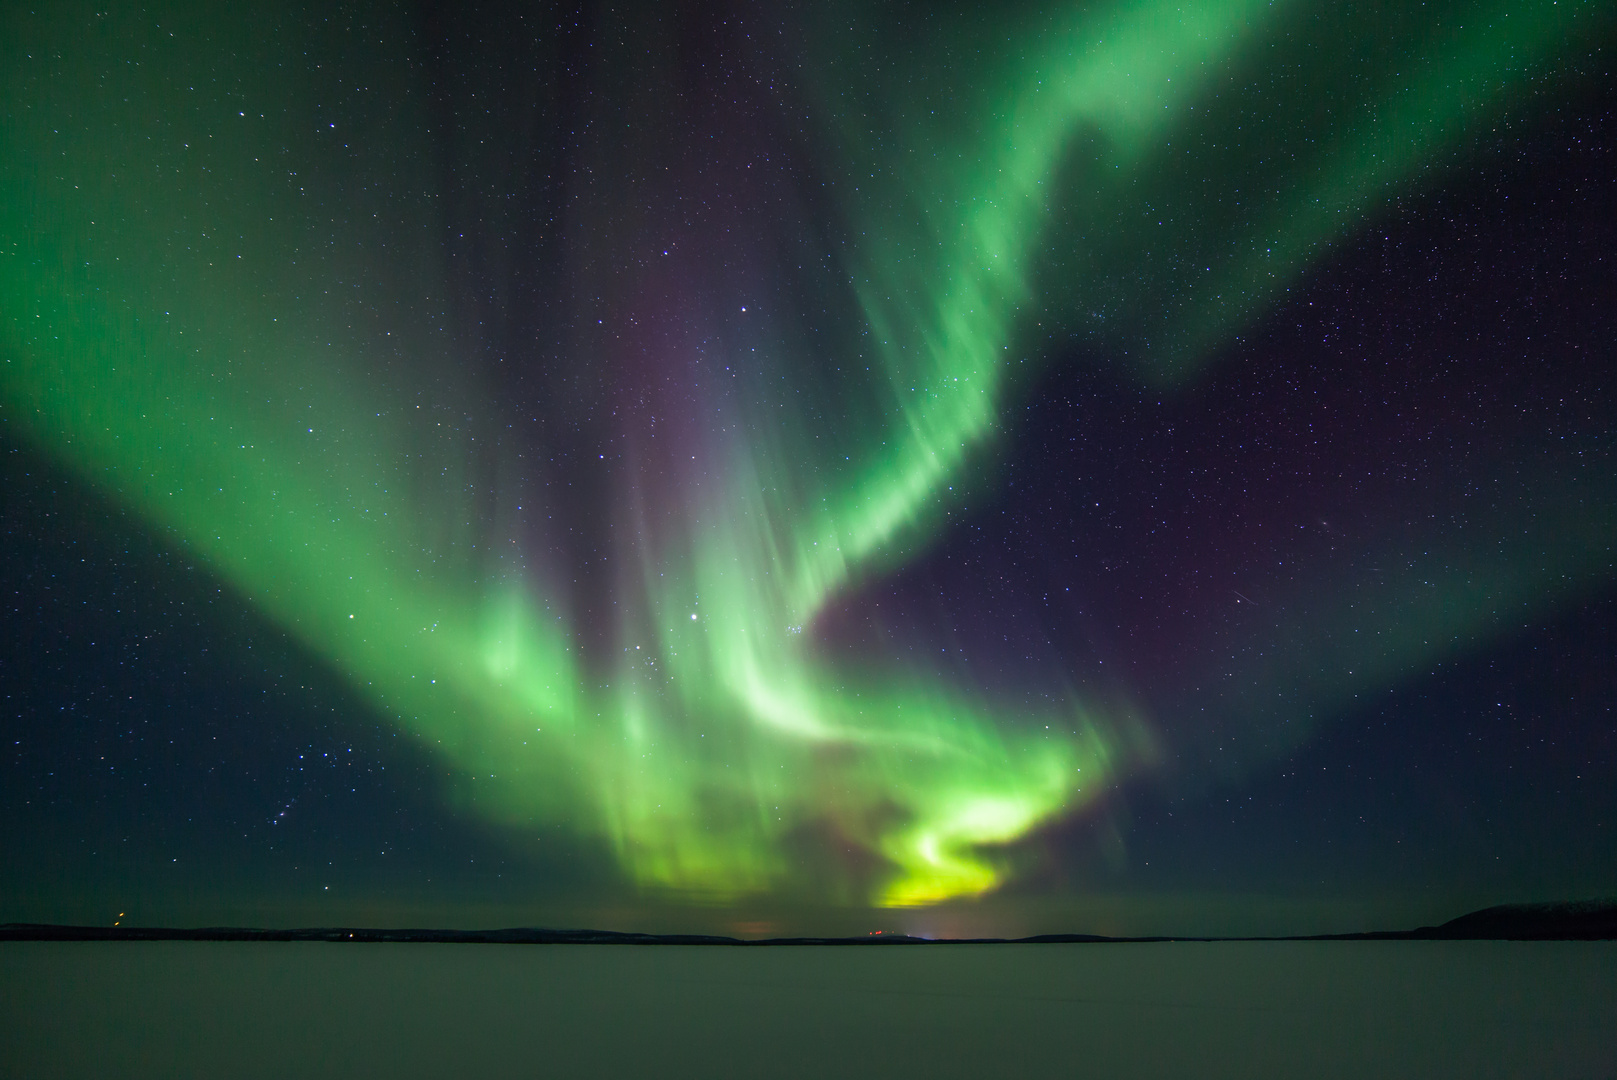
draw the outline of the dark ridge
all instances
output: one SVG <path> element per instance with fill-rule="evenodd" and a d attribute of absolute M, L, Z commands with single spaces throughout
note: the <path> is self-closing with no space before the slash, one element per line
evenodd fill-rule
<path fill-rule="evenodd" d="M 765 946 L 864 946 L 1097 943 L 1141 943 L 1182 941 L 1463 940 L 1569 941 L 1617 940 L 1617 901 L 1611 900 L 1493 906 L 1440 924 L 1401 931 L 1377 931 L 1346 934 L 1270 937 L 1112 937 L 1083 934 L 1050 934 L 1021 938 L 926 939 L 902 935 L 851 937 L 797 937 L 747 940 L 714 935 L 628 933 L 585 929 L 569 930 L 526 928 L 479 930 L 342 928 L 262 929 L 225 927 L 213 928 L 106 927 L 19 923 L 0 924 L 0 941 L 199 941 L 526 944 Z"/>
<path fill-rule="evenodd" d="M 1412 936 L 1425 939 L 1476 940 L 1617 940 L 1617 899 L 1578 902 L 1495 906 L 1464 915 L 1436 927 L 1425 927 L 1412 932 Z"/>

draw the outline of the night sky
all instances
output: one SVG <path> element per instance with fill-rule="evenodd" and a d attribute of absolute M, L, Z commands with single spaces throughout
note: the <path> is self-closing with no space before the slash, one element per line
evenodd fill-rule
<path fill-rule="evenodd" d="M 1584 1 L 1343 5 L 1129 3 L 186 5 L 7 4 L 0 14 L 0 737 L 0 921 L 208 925 L 538 925 L 740 933 L 1307 932 L 1406 927 L 1490 904 L 1617 895 L 1617 81 L 1617 5 Z"/>

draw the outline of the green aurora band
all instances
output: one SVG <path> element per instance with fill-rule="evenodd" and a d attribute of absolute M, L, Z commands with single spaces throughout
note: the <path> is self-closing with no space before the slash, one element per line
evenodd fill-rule
<path fill-rule="evenodd" d="M 436 205 L 397 179 L 430 154 L 411 117 L 424 106 L 385 45 L 407 35 L 380 15 L 373 48 L 341 57 L 349 79 L 384 100 L 359 132 L 308 136 L 319 90 L 273 74 L 301 45 L 254 14 L 228 29 L 195 12 L 105 28 L 90 11 L 7 16 L 0 160 L 0 391 L 8 423 L 202 559 L 215 575 L 332 665 L 458 773 L 454 796 L 493 823 L 559 823 L 607 845 L 636 885 L 702 903 L 782 892 L 903 907 L 986 893 L 1013 872 L 1010 844 L 1094 801 L 1157 753 L 1157 736 L 1125 706 L 1077 695 L 1043 713 L 915 673 L 841 671 L 816 654 L 811 626 L 830 601 L 916 551 L 959 503 L 952 489 L 992 445 L 1000 415 L 1054 324 L 1074 328 L 1077 311 L 1107 308 L 1110 340 L 1150 380 L 1182 382 L 1393 193 L 1428 179 L 1559 54 L 1607 27 L 1608 8 L 1578 3 L 1440 5 L 1371 25 L 1344 15 L 1329 26 L 1292 4 L 1233 2 L 1076 5 L 1013 25 L 1006 44 L 976 48 L 973 27 L 935 30 L 930 61 L 866 75 L 830 36 L 807 50 L 819 69 L 804 89 L 834 162 L 848 239 L 842 264 L 870 381 L 857 386 L 868 422 L 840 435 L 838 463 L 816 448 L 809 423 L 728 402 L 738 419 L 690 450 L 703 476 L 658 499 L 650 475 L 618 492 L 626 540 L 613 553 L 620 661 L 604 672 L 583 663 L 559 568 L 523 552 L 518 526 L 549 511 L 503 494 L 497 478 L 520 471 L 514 448 L 496 450 L 489 493 L 490 391 L 471 373 L 444 386 L 467 344 L 432 312 L 453 289 Z M 1179 181 L 1175 142 L 1239 114 L 1231 83 L 1308 26 L 1324 49 L 1305 96 L 1275 104 L 1251 173 L 1219 177 L 1149 244 L 1182 256 L 1141 270 L 1139 237 L 1109 225 Z M 857 847 L 874 871 L 814 876 L 794 851 Z M 187 88 L 229 76 L 243 104 L 226 112 Z M 286 145 L 308 147 L 270 167 L 259 159 Z M 1443 632 L 1481 616 L 1459 606 Z M 1313 138 L 1330 101 L 1329 138 Z M 1359 96 L 1339 99 L 1350 70 Z"/>

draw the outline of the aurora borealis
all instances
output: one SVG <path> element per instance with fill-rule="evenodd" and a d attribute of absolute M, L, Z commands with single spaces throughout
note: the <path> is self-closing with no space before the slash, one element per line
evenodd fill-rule
<path fill-rule="evenodd" d="M 1114 811 L 1136 784 L 1164 799 L 1225 799 L 1285 770 L 1372 695 L 1394 695 L 1579 622 L 1575 685 L 1592 794 L 1544 799 L 1543 829 L 1596 836 L 1545 880 L 1609 890 L 1611 742 L 1612 438 L 1609 195 L 1611 4 L 1442 3 L 1361 11 L 1236 0 L 958 8 L 559 6 L 6 10 L 0 143 L 0 398 L 8 447 L 73 486 L 66 502 L 117 508 L 220 598 L 194 632 L 237 663 L 238 698 L 266 678 L 229 611 L 276 629 L 347 694 L 344 723 L 405 738 L 433 777 L 427 803 L 485 833 L 539 892 L 576 851 L 605 857 L 604 891 L 676 908 L 762 903 L 907 909 L 985 897 L 1028 880 L 1062 893 L 1074 849 L 1127 850 Z M 1519 217 L 1473 178 L 1566 184 Z M 271 844 L 276 783 L 253 779 L 244 845 Z M 33 660 L 9 673 L 37 705 L 65 684 Z M 13 534 L 56 535 L 33 495 L 7 510 Z M 1535 735 L 1558 730 L 1554 693 L 1527 709 Z M 105 684 L 113 665 L 80 647 L 82 686 Z M 1420 254 L 1380 253 L 1403 229 L 1428 241 Z M 16 747 L 48 721 L 18 713 Z M 16 776 L 46 771 L 19 749 Z"/>

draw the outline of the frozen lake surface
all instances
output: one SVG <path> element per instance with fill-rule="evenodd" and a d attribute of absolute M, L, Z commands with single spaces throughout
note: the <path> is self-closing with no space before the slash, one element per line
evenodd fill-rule
<path fill-rule="evenodd" d="M 1504 1077 L 1617 1078 L 1617 942 L 1411 942 L 1407 941 L 757 948 L 276 943 L 0 943 L 0 1075 L 8 1077 L 425 1077 L 490 1075 L 564 1077 L 878 1077 L 1103 1076 L 1154 1077 Z"/>

